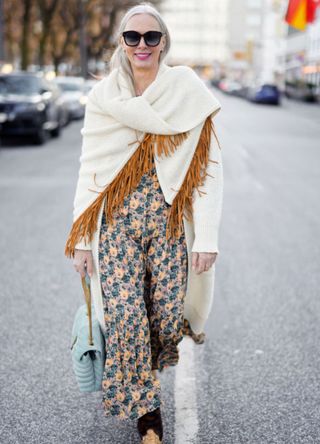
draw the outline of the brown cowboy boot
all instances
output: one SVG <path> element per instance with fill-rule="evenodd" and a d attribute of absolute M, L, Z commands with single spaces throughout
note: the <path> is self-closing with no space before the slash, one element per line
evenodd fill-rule
<path fill-rule="evenodd" d="M 144 415 L 138 418 L 138 425 L 137 423 L 138 430 L 141 440 L 141 444 L 162 444 L 163 432 L 162 418 L 161 416 L 160 407 L 159 407 L 151 412 L 148 412 Z"/>

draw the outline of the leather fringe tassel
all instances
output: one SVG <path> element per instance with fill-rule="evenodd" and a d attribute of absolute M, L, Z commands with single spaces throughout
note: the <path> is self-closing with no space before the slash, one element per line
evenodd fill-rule
<path fill-rule="evenodd" d="M 216 161 L 209 159 L 209 155 L 212 133 L 213 133 L 218 143 L 219 148 L 221 149 L 218 139 L 215 132 L 212 117 L 210 114 L 207 118 L 202 129 L 196 149 L 186 175 L 178 193 L 173 201 L 171 206 L 166 229 L 166 238 L 168 239 L 173 236 L 180 236 L 183 224 L 183 216 L 184 214 L 187 220 L 192 221 L 193 217 L 192 205 L 193 199 L 193 192 L 195 188 L 198 190 L 199 195 L 207 193 L 198 189 L 203 186 L 205 181 L 206 176 L 212 176 L 206 172 L 209 161 L 216 163 Z"/>
<path fill-rule="evenodd" d="M 78 218 L 73 224 L 65 246 L 65 256 L 74 258 L 75 246 L 80 240 L 85 239 L 86 243 L 90 243 L 97 228 L 97 219 L 103 201 L 106 196 L 105 208 L 106 220 L 111 222 L 114 210 L 120 207 L 124 200 L 139 183 L 142 176 L 151 169 L 155 148 L 158 155 L 169 155 L 188 137 L 189 131 L 175 135 L 158 135 L 147 133 L 137 149 L 125 165 L 109 185 L 100 193 L 96 199 Z M 168 216 L 166 238 L 181 233 L 184 208 L 188 218 L 192 217 L 192 193 L 195 186 L 200 194 L 198 187 L 203 186 L 206 175 L 206 170 L 209 160 L 209 152 L 211 133 L 215 129 L 210 115 L 204 125 L 192 160 L 183 183 L 173 202 Z"/>

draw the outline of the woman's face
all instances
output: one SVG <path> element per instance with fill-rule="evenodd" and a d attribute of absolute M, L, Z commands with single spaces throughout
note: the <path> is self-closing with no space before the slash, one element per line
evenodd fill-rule
<path fill-rule="evenodd" d="M 159 63 L 160 52 L 165 48 L 165 36 L 162 36 L 159 45 L 152 47 L 146 45 L 143 37 L 142 36 L 139 43 L 136 47 L 127 46 L 122 35 L 121 38 L 121 44 L 131 64 L 132 68 L 143 69 L 154 69 L 158 67 Z M 156 19 L 148 14 L 137 14 L 130 18 L 127 23 L 124 31 L 136 31 L 142 34 L 148 31 L 161 31 L 159 24 Z"/>

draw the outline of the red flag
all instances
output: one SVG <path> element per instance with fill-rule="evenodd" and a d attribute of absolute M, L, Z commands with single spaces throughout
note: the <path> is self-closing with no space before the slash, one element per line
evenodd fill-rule
<path fill-rule="evenodd" d="M 305 30 L 307 23 L 311 23 L 315 21 L 317 7 L 320 6 L 320 0 L 289 0 L 289 2 L 285 18 L 286 22 L 296 29 L 301 30 Z"/>
<path fill-rule="evenodd" d="M 307 22 L 310 23 L 314 22 L 314 21 L 316 17 L 316 11 L 318 6 L 320 6 L 320 0 L 308 0 L 307 5 Z"/>

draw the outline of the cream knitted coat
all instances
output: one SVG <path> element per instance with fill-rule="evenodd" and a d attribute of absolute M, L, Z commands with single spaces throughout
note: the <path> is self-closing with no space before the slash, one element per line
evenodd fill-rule
<path fill-rule="evenodd" d="M 113 181 L 118 177 L 117 189 L 121 183 L 120 174 L 126 170 L 132 174 L 133 167 L 129 163 L 153 149 L 159 183 L 167 203 L 177 210 L 171 225 L 177 225 L 179 215 L 185 231 L 188 251 L 188 271 L 187 292 L 184 305 L 184 317 L 188 319 L 193 332 L 202 333 L 212 307 L 214 290 L 215 264 L 208 270 L 198 275 L 191 268 L 191 252 L 218 252 L 218 234 L 222 210 L 223 176 L 221 149 L 214 130 L 213 117 L 222 107 L 219 102 L 190 67 L 184 66 L 170 67 L 162 62 L 156 77 L 140 97 L 134 97 L 125 76 L 120 69 L 113 70 L 109 75 L 97 83 L 89 93 L 82 133 L 83 139 L 79 174 L 74 201 L 73 226 L 66 245 L 66 255 L 73 256 L 75 249 L 93 250 L 94 271 L 91 280 L 91 291 L 95 313 L 104 332 L 105 326 L 99 269 L 98 246 L 103 210 L 115 200 L 116 194 L 108 195 L 102 193 L 112 189 Z M 195 181 L 194 163 L 205 165 L 205 175 L 198 182 L 202 187 L 193 188 L 188 200 L 188 181 Z M 192 197 L 192 220 L 177 207 L 184 202 L 190 203 Z M 89 223 L 93 228 L 89 234 Z M 208 139 L 207 145 L 201 142 Z"/>

